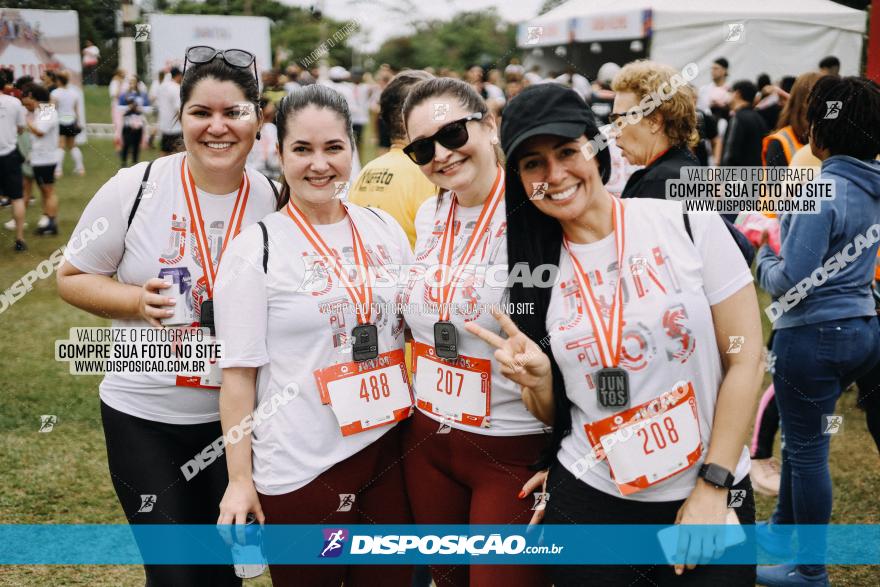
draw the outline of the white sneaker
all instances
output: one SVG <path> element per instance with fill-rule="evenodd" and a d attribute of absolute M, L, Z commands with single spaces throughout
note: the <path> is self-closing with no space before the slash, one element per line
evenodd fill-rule
<path fill-rule="evenodd" d="M 43 214 L 38 221 L 37 226 L 39 228 L 44 228 L 49 225 L 50 221 L 49 217 L 47 215 Z"/>
<path fill-rule="evenodd" d="M 770 496 L 778 496 L 781 479 L 780 465 L 775 458 L 771 457 L 766 459 L 753 459 L 751 462 L 751 468 L 750 475 L 754 491 L 760 494 Z"/>
<path fill-rule="evenodd" d="M 4 223 L 5 230 L 14 231 L 16 227 L 14 218 Z M 25 221 L 24 225 L 25 229 L 28 225 L 29 224 Z"/>

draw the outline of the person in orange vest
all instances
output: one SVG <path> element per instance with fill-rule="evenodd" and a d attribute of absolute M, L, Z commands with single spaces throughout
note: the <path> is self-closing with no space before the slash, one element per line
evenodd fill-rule
<path fill-rule="evenodd" d="M 823 75 L 817 72 L 810 72 L 799 75 L 791 89 L 789 98 L 779 117 L 778 127 L 776 131 L 764 137 L 762 149 L 762 165 L 767 166 L 788 166 L 795 152 L 808 142 L 809 126 L 806 120 L 806 110 L 809 96 L 814 84 Z"/>

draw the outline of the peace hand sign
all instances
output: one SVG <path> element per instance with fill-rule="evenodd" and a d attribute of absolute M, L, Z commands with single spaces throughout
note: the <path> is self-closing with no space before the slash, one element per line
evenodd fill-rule
<path fill-rule="evenodd" d="M 521 332 L 509 316 L 493 307 L 492 314 L 507 335 L 506 339 L 472 322 L 465 324 L 466 330 L 496 348 L 494 356 L 501 366 L 500 370 L 503 375 L 523 387 L 523 392 L 549 398 L 552 405 L 552 385 L 551 364 L 549 358 L 533 340 Z M 527 400 L 526 405 L 531 408 Z"/>

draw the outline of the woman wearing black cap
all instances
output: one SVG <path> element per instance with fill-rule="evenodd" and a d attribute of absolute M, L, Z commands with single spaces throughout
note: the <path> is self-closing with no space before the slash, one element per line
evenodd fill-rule
<path fill-rule="evenodd" d="M 545 425 L 529 410 L 536 402 L 505 377 L 507 368 L 492 356 L 495 348 L 465 330 L 465 324 L 481 324 L 496 337 L 502 332 L 492 316 L 490 308 L 506 302 L 508 272 L 503 169 L 500 165 L 496 124 L 485 102 L 469 84 L 446 77 L 422 81 L 411 89 L 403 108 L 403 118 L 411 143 L 403 149 L 429 180 L 443 189 L 441 195 L 424 201 L 415 218 L 417 271 L 409 279 L 404 296 L 404 316 L 413 336 L 414 386 L 418 408 L 405 435 L 404 448 L 407 488 L 416 524 L 525 524 L 531 519 L 534 501 L 517 492 L 533 474 L 529 468 L 546 445 Z M 476 585 L 537 586 L 549 584 L 543 568 L 505 565 L 432 567 L 436 585 Z"/>
<path fill-rule="evenodd" d="M 748 478 L 749 456 L 745 444 L 750 414 L 762 376 L 760 319 L 752 276 L 717 215 L 695 215 L 691 220 L 692 239 L 684 227 L 681 204 L 653 199 L 620 200 L 611 196 L 602 184 L 610 171 L 607 150 L 593 151 L 599 132 L 583 102 L 573 91 L 551 83 L 527 88 L 505 109 L 501 140 L 507 160 L 508 264 L 559 264 L 559 280 L 550 288 L 511 287 L 510 302 L 535 303 L 534 314 L 515 316 L 504 341 L 474 325 L 467 328 L 519 363 L 514 378 L 532 388 L 544 389 L 552 380 L 553 402 L 540 393 L 536 413 L 552 415 L 545 422 L 553 425 L 557 446 L 546 485 L 550 496 L 543 521 L 560 524 L 723 524 L 728 516 L 728 489 L 746 489 L 744 501 L 735 511 L 741 523 L 754 524 L 754 503 Z M 645 578 L 654 584 L 754 585 L 755 566 L 705 566 L 724 544 L 691 540 L 686 550 L 687 574 L 682 566 L 553 566 L 555 585 L 630 585 Z M 529 201 L 530 185 L 545 183 L 545 197 Z M 534 352 L 549 336 L 549 350 Z"/>

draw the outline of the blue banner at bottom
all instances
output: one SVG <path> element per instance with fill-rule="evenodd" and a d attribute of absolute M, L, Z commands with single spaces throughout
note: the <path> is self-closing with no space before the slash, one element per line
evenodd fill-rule
<path fill-rule="evenodd" d="M 756 526 L 558 525 L 527 526 L 523 525 L 363 525 L 333 526 L 311 525 L 223 526 L 203 525 L 0 525 L 0 564 L 34 565 L 53 564 L 273 564 L 462 564 L 598 565 L 694 563 L 703 564 L 785 564 L 880 565 L 880 525 L 780 526 L 788 533 L 774 535 L 772 546 L 765 543 L 766 537 L 756 534 Z"/>

